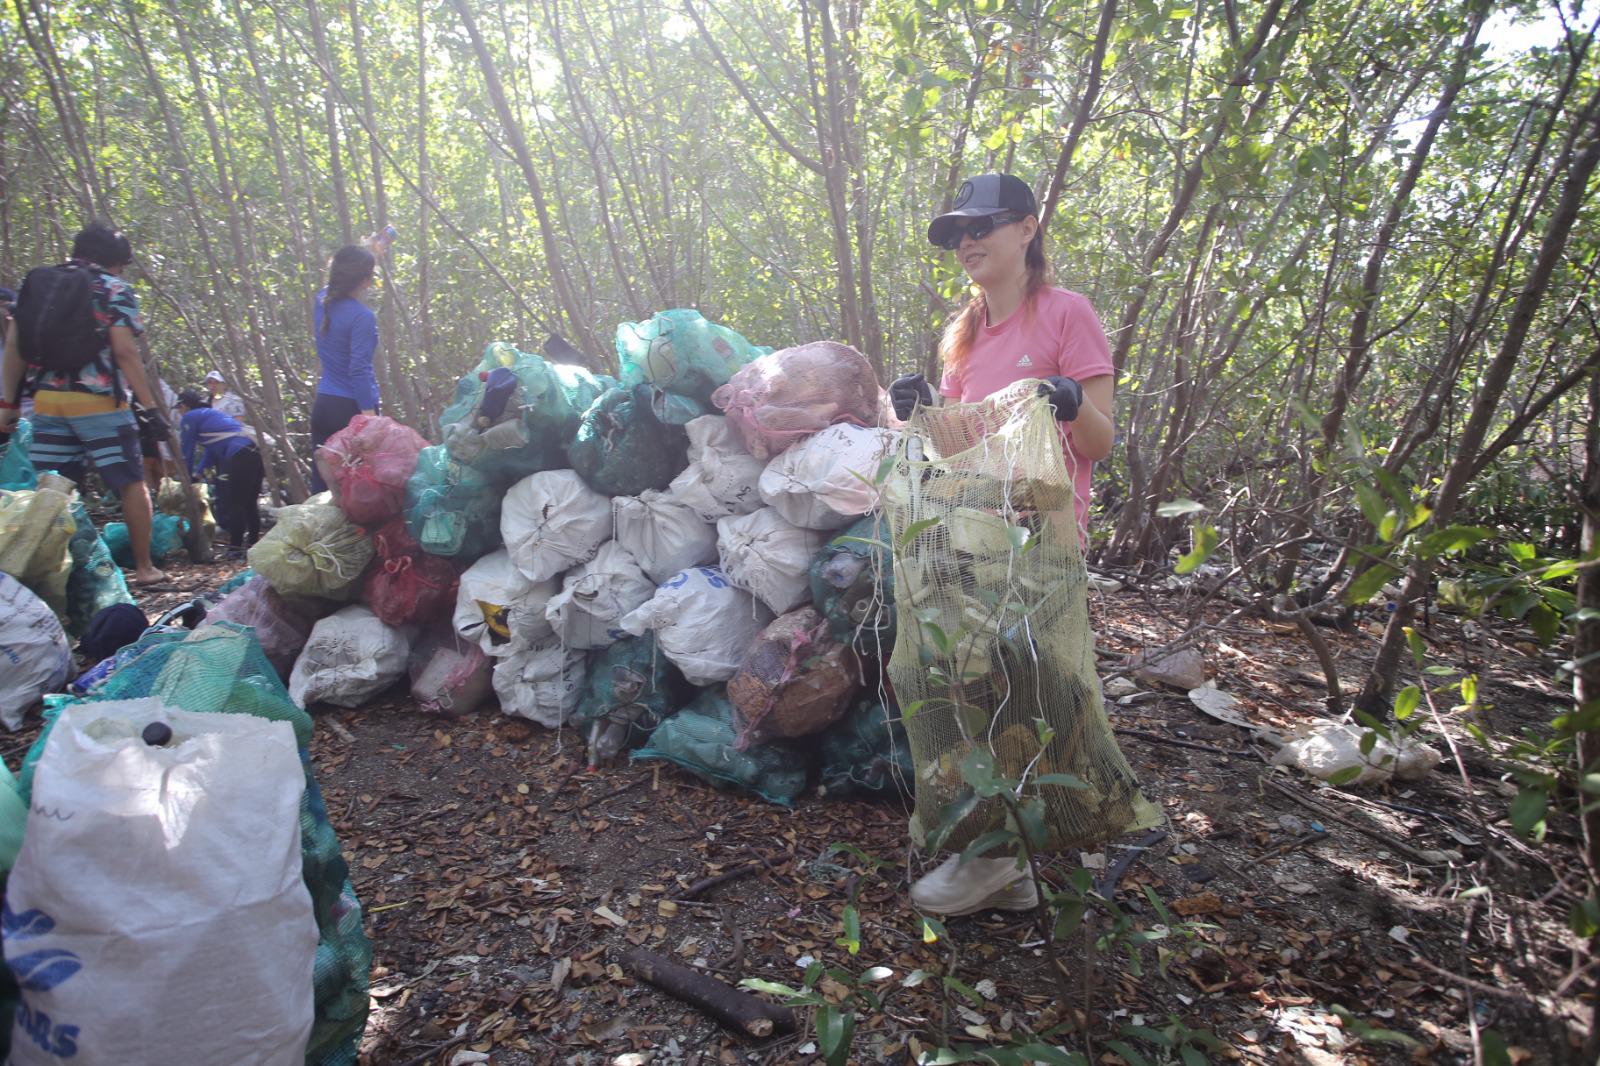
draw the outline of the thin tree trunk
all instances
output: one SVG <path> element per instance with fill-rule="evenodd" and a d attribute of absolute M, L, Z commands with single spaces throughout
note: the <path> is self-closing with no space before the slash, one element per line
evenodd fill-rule
<path fill-rule="evenodd" d="M 315 0 L 304 0 L 317 59 L 326 79 L 323 95 L 324 115 L 329 156 L 329 169 L 342 244 L 352 244 L 355 239 L 342 158 L 341 140 L 335 95 L 338 90 L 338 66 L 330 50 L 321 13 Z"/>
<path fill-rule="evenodd" d="M 1068 134 L 1057 160 L 1047 193 L 1042 204 L 1039 219 L 1041 227 L 1047 227 L 1060 199 L 1076 149 L 1098 101 L 1108 44 L 1118 5 L 1118 0 L 1102 0 L 1099 20 L 1089 63 L 1089 67 Z"/>

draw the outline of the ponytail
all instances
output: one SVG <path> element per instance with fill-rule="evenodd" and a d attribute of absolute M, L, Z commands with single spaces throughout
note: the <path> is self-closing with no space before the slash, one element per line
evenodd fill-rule
<path fill-rule="evenodd" d="M 937 350 L 946 372 L 959 371 L 968 356 L 981 328 L 987 320 L 987 301 L 981 289 L 949 322 L 943 331 Z M 1030 314 L 1038 294 L 1052 282 L 1052 272 L 1044 250 L 1044 232 L 1041 224 L 1025 249 L 1025 266 L 1027 277 L 1024 294 L 1023 309 Z"/>
<path fill-rule="evenodd" d="M 321 332 L 325 333 L 329 331 L 331 317 L 329 313 L 332 305 L 339 300 L 351 297 L 355 290 L 372 278 L 375 272 L 375 260 L 371 252 L 361 246 L 347 245 L 339 249 L 329 261 L 328 277 L 323 304 L 323 317 Z"/>

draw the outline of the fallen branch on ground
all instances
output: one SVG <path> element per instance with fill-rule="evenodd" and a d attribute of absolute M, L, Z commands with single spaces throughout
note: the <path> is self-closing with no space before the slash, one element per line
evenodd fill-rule
<path fill-rule="evenodd" d="M 793 1032 L 796 1027 L 795 1016 L 789 1008 L 774 1004 L 739 990 L 715 978 L 641 948 L 634 948 L 623 952 L 619 958 L 623 967 L 657 988 L 704 1011 L 727 1026 L 752 1037 L 765 1038 L 775 1034 Z"/>

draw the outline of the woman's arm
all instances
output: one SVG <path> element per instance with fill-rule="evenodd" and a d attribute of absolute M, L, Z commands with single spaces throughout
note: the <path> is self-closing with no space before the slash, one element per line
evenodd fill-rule
<path fill-rule="evenodd" d="M 1113 403 L 1114 375 L 1104 374 L 1080 382 L 1084 401 L 1080 407 L 1078 417 L 1071 424 L 1071 439 L 1074 452 L 1089 460 L 1102 460 L 1110 454 L 1114 440 Z"/>
<path fill-rule="evenodd" d="M 350 369 L 352 391 L 362 413 L 376 414 L 379 398 L 374 369 L 374 361 L 378 340 L 377 318 L 369 309 L 363 308 L 366 313 L 362 314 L 353 325 L 351 334 Z"/>

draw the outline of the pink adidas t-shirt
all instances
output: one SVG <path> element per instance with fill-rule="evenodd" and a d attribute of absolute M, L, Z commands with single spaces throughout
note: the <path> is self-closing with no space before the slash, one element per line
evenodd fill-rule
<path fill-rule="evenodd" d="M 1031 307 L 1021 307 L 1000 323 L 981 327 L 965 362 L 957 371 L 946 370 L 938 389 L 943 396 L 965 402 L 979 401 L 1022 379 L 1067 376 L 1082 382 L 1114 372 L 1111 354 L 1103 328 L 1089 300 L 1080 294 L 1059 288 L 1047 288 L 1040 293 Z M 1086 531 L 1093 461 L 1078 457 L 1071 446 L 1072 423 L 1061 423 L 1068 472 L 1073 478 L 1077 519 L 1081 531 Z"/>

